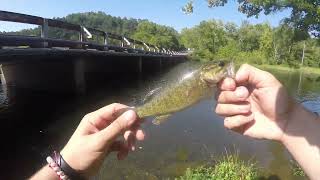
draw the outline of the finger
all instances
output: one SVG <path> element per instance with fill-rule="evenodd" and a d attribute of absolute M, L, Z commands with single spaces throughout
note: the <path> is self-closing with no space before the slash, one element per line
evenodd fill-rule
<path fill-rule="evenodd" d="M 88 114 L 83 118 L 86 122 L 89 122 L 89 124 L 95 127 L 98 131 L 103 129 L 106 127 L 113 121 L 117 118 L 116 113 L 122 109 L 128 108 L 128 106 L 121 104 L 117 103 L 113 103 L 98 110 Z"/>
<path fill-rule="evenodd" d="M 251 113 L 247 115 L 239 115 L 228 117 L 227 116 L 224 120 L 224 126 L 229 129 L 238 131 L 239 129 L 240 133 L 243 133 L 244 128 L 242 128 L 243 126 L 252 121 L 253 121 L 253 114 Z"/>
<path fill-rule="evenodd" d="M 224 79 L 220 82 L 219 82 L 218 86 L 220 90 L 225 91 L 232 91 L 236 88 L 236 84 L 234 80 L 235 79 L 230 78 L 226 78 Z"/>
<path fill-rule="evenodd" d="M 128 155 L 129 151 L 128 145 L 127 148 L 121 149 L 117 154 L 117 156 L 118 160 L 122 160 Z"/>
<path fill-rule="evenodd" d="M 238 104 L 217 104 L 215 112 L 219 115 L 222 116 L 231 116 L 239 114 L 245 114 L 250 113 L 250 111 L 251 107 L 249 103 L 245 102 L 244 103 Z"/>
<path fill-rule="evenodd" d="M 145 138 L 145 134 L 143 130 L 139 129 L 136 131 L 136 139 L 139 141 L 143 141 Z"/>
<path fill-rule="evenodd" d="M 239 69 L 237 73 L 236 74 L 235 79 L 237 84 L 241 84 L 244 85 L 248 83 L 253 85 L 258 88 L 266 87 L 267 86 L 271 83 L 275 83 L 279 84 L 281 83 L 277 80 L 275 78 L 273 75 L 265 71 L 259 69 L 247 64 L 243 64 Z"/>
<path fill-rule="evenodd" d="M 117 158 L 120 160 L 124 159 L 128 154 L 129 150 L 128 145 L 123 141 L 117 141 L 113 142 L 108 150 L 108 153 L 117 151 L 118 152 L 117 154 Z"/>
<path fill-rule="evenodd" d="M 133 135 L 134 134 L 136 139 L 140 141 L 144 140 L 145 134 L 141 128 L 141 123 L 142 123 L 139 119 L 139 122 L 135 123 L 131 129 L 133 131 Z"/>
<path fill-rule="evenodd" d="M 217 101 L 219 103 L 231 103 L 243 101 L 247 99 L 249 95 L 249 92 L 247 88 L 243 86 L 239 86 L 241 87 L 237 87 L 235 91 L 222 91 L 218 94 Z"/>
<path fill-rule="evenodd" d="M 125 132 L 124 135 L 124 139 L 126 140 L 128 147 L 131 151 L 134 151 L 135 149 L 135 144 L 136 140 L 135 135 L 135 131 L 134 131 L 129 130 Z"/>
<path fill-rule="evenodd" d="M 135 146 L 136 140 L 140 141 L 144 140 L 145 135 L 142 129 L 140 129 L 140 122 L 136 122 L 138 123 L 135 123 L 131 129 L 126 131 L 124 134 L 124 138 L 128 143 L 129 149 L 133 151 L 135 150 Z"/>
<path fill-rule="evenodd" d="M 114 141 L 111 145 L 108 150 L 108 152 L 120 151 L 122 149 L 126 149 L 127 147 L 127 146 L 124 141 Z"/>
<path fill-rule="evenodd" d="M 100 139 L 104 145 L 109 145 L 107 144 L 115 140 L 119 135 L 123 133 L 127 130 L 130 129 L 133 124 L 138 120 L 137 116 L 135 112 L 131 110 L 127 111 L 115 120 L 107 127 L 102 130 L 98 133 L 99 138 L 96 139 Z"/>

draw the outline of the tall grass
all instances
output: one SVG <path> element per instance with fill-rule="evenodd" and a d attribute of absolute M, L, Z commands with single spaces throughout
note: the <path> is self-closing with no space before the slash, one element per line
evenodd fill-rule
<path fill-rule="evenodd" d="M 253 180 L 258 179 L 258 170 L 254 163 L 246 162 L 240 159 L 238 154 L 228 155 L 227 153 L 222 159 L 218 160 L 217 161 L 214 166 L 202 166 L 195 168 L 188 168 L 183 176 L 175 179 L 178 180 L 223 180 L 227 179 L 236 180 Z"/>

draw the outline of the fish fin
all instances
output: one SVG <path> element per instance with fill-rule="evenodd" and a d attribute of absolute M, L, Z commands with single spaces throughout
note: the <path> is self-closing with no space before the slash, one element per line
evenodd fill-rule
<path fill-rule="evenodd" d="M 172 117 L 172 114 L 164 114 L 166 115 L 162 115 L 155 117 L 155 118 L 152 122 L 153 124 L 158 125 L 159 125 L 164 122 L 168 120 L 171 115 Z"/>
<path fill-rule="evenodd" d="M 156 88 L 148 92 L 144 98 L 142 102 L 144 103 L 150 100 L 154 95 L 159 93 L 162 87 L 157 87 L 159 88 Z"/>

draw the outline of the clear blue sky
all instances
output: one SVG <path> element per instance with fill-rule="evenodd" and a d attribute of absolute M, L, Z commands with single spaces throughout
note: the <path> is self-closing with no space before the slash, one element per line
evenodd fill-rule
<path fill-rule="evenodd" d="M 282 18 L 289 15 L 288 11 L 266 16 L 262 15 L 257 19 L 255 18 L 251 18 L 247 19 L 246 16 L 237 11 L 237 5 L 235 1 L 231 0 L 225 7 L 221 7 L 210 9 L 208 8 L 205 0 L 195 0 L 195 7 L 193 15 L 186 15 L 182 13 L 181 8 L 188 0 L 1 0 L 0 5 L 0 10 L 10 11 L 45 17 L 48 18 L 65 16 L 71 13 L 94 11 L 102 11 L 113 16 L 128 17 L 146 19 L 161 24 L 171 26 L 179 31 L 185 27 L 191 27 L 197 24 L 203 20 L 212 19 L 220 19 L 224 21 L 230 21 L 239 24 L 244 20 L 248 20 L 252 23 L 268 22 L 273 26 L 277 26 Z M 24 24 L 12 23 L 7 23 L 0 20 L 0 31 L 10 31 L 33 27 Z"/>

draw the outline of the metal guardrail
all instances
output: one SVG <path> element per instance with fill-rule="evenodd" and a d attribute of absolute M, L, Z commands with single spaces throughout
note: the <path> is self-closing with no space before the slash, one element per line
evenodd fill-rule
<path fill-rule="evenodd" d="M 4 34 L 0 35 L 0 47 L 9 46 L 26 46 L 39 48 L 40 47 L 44 48 L 59 47 L 75 48 L 88 49 L 95 49 L 103 51 L 113 50 L 113 51 L 133 53 L 145 53 L 149 54 L 166 55 L 178 55 L 181 53 L 174 51 L 170 50 L 127 37 L 96 29 L 66 22 L 53 19 L 49 19 L 36 16 L 29 15 L 5 11 L 0 11 L 0 21 L 4 21 L 22 23 L 37 25 L 41 26 L 41 35 L 38 37 L 32 36 L 10 35 L 6 35 Z M 58 28 L 75 31 L 79 33 L 79 40 L 77 41 L 49 38 L 48 31 L 50 27 Z M 92 34 L 103 37 L 103 44 L 88 42 L 86 36 L 90 38 Z M 121 44 L 120 46 L 115 46 L 108 43 L 110 39 L 120 40 Z M 140 44 L 141 49 L 135 47 Z"/>

